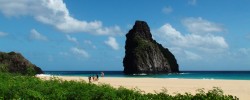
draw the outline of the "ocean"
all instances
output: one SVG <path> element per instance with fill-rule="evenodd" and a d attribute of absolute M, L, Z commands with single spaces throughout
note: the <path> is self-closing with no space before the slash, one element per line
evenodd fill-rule
<path fill-rule="evenodd" d="M 124 75 L 122 71 L 46 71 L 45 70 L 45 74 L 50 75 L 68 76 L 90 76 L 98 74 L 100 77 L 101 73 L 102 72 L 104 72 L 106 78 L 107 77 L 125 77 L 142 78 L 164 78 L 181 79 L 205 79 L 212 80 L 216 79 L 231 80 L 250 80 L 250 71 L 181 71 L 181 73 L 177 74 L 152 74 L 146 75 L 148 74 L 134 75 Z"/>

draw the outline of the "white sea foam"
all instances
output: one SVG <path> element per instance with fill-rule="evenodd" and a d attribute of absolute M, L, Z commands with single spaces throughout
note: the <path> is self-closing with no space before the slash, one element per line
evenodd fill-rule
<path fill-rule="evenodd" d="M 189 73 L 178 73 L 183 75 L 184 74 L 191 74 Z"/>
<path fill-rule="evenodd" d="M 203 78 L 203 80 L 215 80 L 212 78 Z"/>
<path fill-rule="evenodd" d="M 141 76 L 148 75 L 144 73 L 140 73 L 142 74 L 134 74 L 132 75 L 137 75 Z"/>
<path fill-rule="evenodd" d="M 51 76 L 53 75 L 47 74 L 36 74 L 36 76 Z"/>

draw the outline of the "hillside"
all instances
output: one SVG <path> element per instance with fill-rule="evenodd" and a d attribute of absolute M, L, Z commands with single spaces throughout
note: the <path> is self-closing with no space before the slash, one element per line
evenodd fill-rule
<path fill-rule="evenodd" d="M 43 72 L 40 68 L 33 64 L 25 58 L 19 53 L 13 52 L 6 53 L 4 52 L 0 52 L 0 72 L 1 72 L 18 73 L 24 75 L 29 75 L 42 74 Z"/>

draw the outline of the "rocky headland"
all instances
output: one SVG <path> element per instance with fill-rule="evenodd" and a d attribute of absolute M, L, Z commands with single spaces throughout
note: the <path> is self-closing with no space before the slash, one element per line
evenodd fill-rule
<path fill-rule="evenodd" d="M 125 55 L 124 60 L 123 58 L 124 73 L 127 74 L 141 74 L 143 73 L 148 74 L 177 73 L 179 72 L 179 67 L 176 60 L 174 55 L 166 48 L 165 48 L 160 44 L 155 41 L 152 37 L 152 35 L 150 31 L 150 29 L 147 23 L 143 21 L 136 21 L 135 24 L 131 30 L 126 34 Z"/>
<path fill-rule="evenodd" d="M 0 52 L 0 72 L 19 73 L 17 74 L 28 75 L 42 74 L 43 72 L 40 68 L 33 64 L 22 56 L 20 53 L 12 52 L 7 53 L 3 52 Z"/>

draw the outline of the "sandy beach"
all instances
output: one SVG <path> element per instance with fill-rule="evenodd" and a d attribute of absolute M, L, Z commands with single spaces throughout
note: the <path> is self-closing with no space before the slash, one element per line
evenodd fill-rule
<path fill-rule="evenodd" d="M 213 88 L 213 87 L 217 87 L 221 88 L 224 92 L 224 94 L 228 94 L 236 96 L 241 100 L 249 100 L 250 98 L 250 80 L 215 80 L 195 79 L 173 79 L 153 78 L 131 78 L 111 77 L 102 77 L 98 79 L 100 80 L 92 83 L 98 84 L 105 83 L 105 84 L 109 84 L 115 87 L 117 87 L 122 86 L 130 89 L 137 88 L 138 88 L 146 93 L 151 93 L 160 92 L 163 88 L 167 89 L 169 94 L 182 93 L 188 92 L 193 94 L 197 92 L 195 91 L 198 89 L 204 88 L 205 90 L 209 90 Z M 61 76 L 55 76 L 65 80 L 74 80 L 78 81 L 81 80 L 85 80 L 87 83 L 89 78 L 85 77 L 81 77 Z M 48 79 L 53 76 L 36 76 L 43 79 Z"/>

